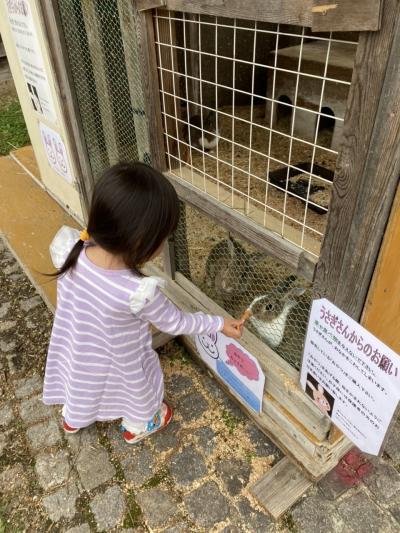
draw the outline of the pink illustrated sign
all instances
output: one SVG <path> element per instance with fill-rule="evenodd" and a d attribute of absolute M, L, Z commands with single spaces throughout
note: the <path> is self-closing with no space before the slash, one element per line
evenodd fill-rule
<path fill-rule="evenodd" d="M 206 335 L 200 335 L 196 337 L 196 346 L 201 357 L 206 363 L 226 384 L 239 399 L 249 407 L 258 413 L 261 412 L 265 381 L 265 376 L 256 358 L 248 352 L 236 341 L 227 337 L 221 333 Z"/>
<path fill-rule="evenodd" d="M 259 377 L 259 373 L 258 368 L 254 360 L 249 357 L 243 350 L 232 343 L 230 343 L 226 348 L 226 352 L 228 359 L 226 362 L 229 365 L 235 366 L 239 373 L 244 376 L 251 380 L 257 381 Z"/>

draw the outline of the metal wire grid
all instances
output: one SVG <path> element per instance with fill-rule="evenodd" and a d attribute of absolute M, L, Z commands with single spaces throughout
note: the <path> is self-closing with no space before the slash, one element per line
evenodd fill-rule
<path fill-rule="evenodd" d="M 96 178 L 107 166 L 122 160 L 139 160 L 150 162 L 147 127 L 144 109 L 140 65 L 137 46 L 138 32 L 132 12 L 130 0 L 112 0 L 105 2 L 78 0 L 59 0 L 58 4 L 60 12 L 69 60 L 90 162 L 93 174 Z"/>
<path fill-rule="evenodd" d="M 354 57 L 357 41 L 332 37 L 307 35 L 306 29 L 213 17 L 197 16 L 157 10 L 154 15 L 166 153 L 170 172 L 245 214 L 316 256 L 323 236 L 337 151 L 321 133 L 321 123 L 331 121 L 331 131 L 343 123 L 345 103 L 351 79 L 351 69 L 336 68 L 332 48 L 345 45 L 348 56 Z M 343 112 L 333 117 L 325 98 L 328 84 L 341 95 Z M 278 78 L 291 77 L 294 88 L 293 100 L 278 97 Z M 197 130 L 200 137 L 217 135 L 218 141 L 213 151 L 204 150 L 193 142 L 193 133 Z M 317 62 L 320 72 L 310 72 L 308 57 L 316 43 L 322 44 Z M 251 68 L 247 88 L 236 86 L 237 69 L 244 67 Z M 298 132 L 298 126 L 306 115 L 313 117 L 311 138 Z M 230 50 L 223 53 L 219 50 L 220 34 L 228 31 L 232 34 Z M 262 71 L 268 80 L 266 93 L 255 93 L 255 84 Z M 314 101 L 310 103 L 302 92 L 303 85 L 309 88 L 310 81 L 316 84 Z M 263 62 L 258 61 L 259 50 L 265 43 L 266 35 L 269 39 L 270 52 Z M 248 33 L 247 46 L 252 51 L 250 59 L 242 58 L 243 32 Z M 290 115 L 285 126 L 276 121 L 279 109 L 289 110 Z M 210 112 L 215 114 L 216 128 L 207 129 L 205 116 Z M 296 49 L 296 60 L 284 65 L 284 52 Z M 230 106 L 220 100 L 220 90 L 232 93 Z M 218 65 L 222 62 L 231 62 L 231 74 L 221 72 Z M 237 99 L 248 98 L 246 114 L 242 114 L 243 106 L 237 106 Z M 265 134 L 263 146 L 256 142 L 256 132 Z M 261 119 L 254 117 L 261 104 L 266 112 Z M 192 119 L 195 111 L 200 114 L 200 123 L 194 124 Z M 238 129 L 247 131 L 239 141 Z M 188 39 L 188 34 L 197 34 L 197 39 Z M 192 89 L 196 83 L 199 89 L 195 95 Z M 280 154 L 278 146 L 286 143 Z M 238 153 L 245 156 L 238 162 Z M 192 66 L 197 61 L 197 71 Z M 215 96 L 210 97 L 210 87 Z"/>
<path fill-rule="evenodd" d="M 182 209 L 180 224 L 175 235 L 175 247 L 178 270 L 186 276 L 206 294 L 233 316 L 238 317 L 258 298 L 259 302 L 253 305 L 254 319 L 246 323 L 246 327 L 296 369 L 300 368 L 304 342 L 312 296 L 310 283 L 294 276 L 290 270 L 263 254 L 258 253 L 256 249 L 225 230 L 187 204 Z"/>

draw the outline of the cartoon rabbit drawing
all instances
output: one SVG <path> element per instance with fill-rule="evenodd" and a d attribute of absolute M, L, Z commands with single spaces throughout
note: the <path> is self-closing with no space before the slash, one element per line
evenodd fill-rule
<path fill-rule="evenodd" d="M 312 390 L 313 398 L 314 403 L 318 406 L 320 410 L 326 414 L 330 413 L 331 406 L 328 400 L 325 396 L 325 391 L 319 383 L 316 390 L 315 386 L 310 382 L 312 381 L 307 380 L 308 387 Z"/>
<path fill-rule="evenodd" d="M 280 345 L 283 339 L 288 316 L 290 312 L 298 303 L 296 298 L 304 293 L 306 289 L 301 287 L 289 288 L 292 283 L 296 278 L 290 275 L 280 286 L 264 295 L 257 296 L 251 303 L 249 307 L 252 313 L 249 320 L 261 339 L 265 341 L 271 348 L 275 349 Z"/>
<path fill-rule="evenodd" d="M 57 160 L 52 141 L 51 136 L 43 132 L 42 136 L 44 140 L 46 150 L 48 158 L 52 165 L 56 165 Z"/>
<path fill-rule="evenodd" d="M 61 143 L 57 142 L 55 143 L 57 159 L 59 167 L 64 174 L 68 173 L 67 172 L 67 167 L 65 159 L 64 151 L 62 146 Z"/>

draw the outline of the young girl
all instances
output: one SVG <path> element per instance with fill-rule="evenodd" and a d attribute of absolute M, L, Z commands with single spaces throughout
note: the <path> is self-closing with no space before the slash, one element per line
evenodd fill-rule
<path fill-rule="evenodd" d="M 163 375 L 158 356 L 152 348 L 151 324 L 161 331 L 175 335 L 186 334 L 208 334 L 221 331 L 227 336 L 240 338 L 243 321 L 199 313 L 187 314 L 180 311 L 161 293 L 162 279 L 142 276 L 139 269 L 143 264 L 159 255 L 165 241 L 176 229 L 179 216 L 178 200 L 174 188 L 164 176 L 150 167 L 140 163 L 130 164 L 120 163 L 107 170 L 95 186 L 87 228 L 81 233 L 64 226 L 56 236 L 50 248 L 54 264 L 58 269 L 57 308 L 50 343 L 45 374 L 43 400 L 45 404 L 63 404 L 63 429 L 69 433 L 74 433 L 96 421 L 112 420 L 122 418 L 121 430 L 126 443 L 136 443 L 148 435 L 166 426 L 172 418 L 172 408 L 163 400 L 164 392 Z"/>

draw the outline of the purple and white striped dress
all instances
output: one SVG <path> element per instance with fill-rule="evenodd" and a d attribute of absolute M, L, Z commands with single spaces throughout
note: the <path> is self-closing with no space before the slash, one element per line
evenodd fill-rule
<path fill-rule="evenodd" d="M 56 313 L 49 348 L 44 381 L 43 400 L 45 404 L 63 404 L 65 421 L 72 427 L 82 428 L 96 421 L 114 420 L 123 417 L 134 423 L 147 422 L 160 409 L 164 393 L 163 375 L 158 356 L 152 348 L 151 324 L 161 331 L 172 334 L 205 334 L 220 331 L 223 326 L 223 318 L 200 313 L 190 314 L 183 313 L 165 297 L 158 287 L 161 283 L 157 278 L 140 278 L 128 270 L 106 270 L 95 265 L 87 258 L 85 245 L 74 269 L 58 280 Z"/>

